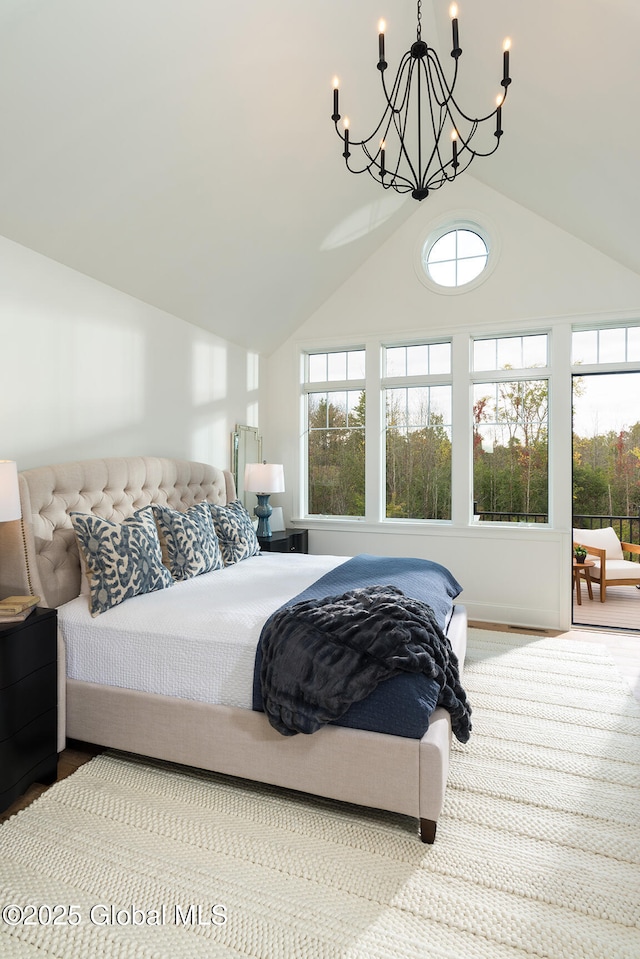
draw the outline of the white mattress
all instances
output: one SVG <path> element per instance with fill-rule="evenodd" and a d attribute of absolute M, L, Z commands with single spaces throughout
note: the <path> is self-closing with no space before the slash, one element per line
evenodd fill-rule
<path fill-rule="evenodd" d="M 93 619 L 89 612 L 87 596 L 80 596 L 59 608 L 59 623 L 66 646 L 68 678 L 224 705 L 252 708 L 252 687 L 255 652 L 262 626 L 270 614 L 325 573 L 344 562 L 348 557 L 272 553 L 255 556 L 232 566 L 176 584 L 167 589 L 132 598 Z"/>

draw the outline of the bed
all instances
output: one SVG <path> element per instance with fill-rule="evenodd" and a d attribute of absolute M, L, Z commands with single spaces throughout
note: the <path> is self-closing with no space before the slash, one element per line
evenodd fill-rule
<path fill-rule="evenodd" d="M 440 706 L 432 713 L 426 733 L 420 739 L 331 724 L 310 735 L 283 736 L 272 727 L 264 713 L 247 707 L 247 670 L 264 617 L 283 599 L 263 577 L 271 570 L 289 598 L 344 562 L 348 557 L 285 556 L 273 553 L 253 556 L 229 568 L 177 585 L 189 599 L 173 628 L 183 632 L 187 648 L 180 657 L 154 641 L 154 615 L 165 621 L 169 616 L 157 611 L 173 588 L 136 597 L 93 619 L 92 633 L 77 542 L 70 514 L 91 514 L 119 524 L 151 504 L 185 512 L 201 502 L 224 508 L 236 500 L 232 474 L 202 463 L 155 457 L 132 457 L 83 461 L 27 470 L 19 475 L 23 520 L 0 525 L 0 587 L 3 595 L 32 593 L 41 597 L 42 605 L 59 608 L 59 750 L 69 738 L 415 817 L 422 841 L 433 843 L 446 789 L 452 733 L 451 714 Z M 188 643 L 198 639 L 197 613 L 202 607 L 206 576 L 224 584 L 227 608 L 240 602 L 248 633 L 239 657 L 246 660 L 237 692 L 234 678 L 240 671 L 236 647 L 219 682 L 228 695 L 225 704 L 209 702 L 197 689 L 203 669 L 177 670 L 177 661 L 191 663 Z M 142 675 L 151 657 L 157 659 L 173 686 L 136 681 L 137 688 L 129 688 L 132 670 L 119 652 L 111 657 L 111 672 L 91 674 L 96 646 L 101 642 L 107 662 L 115 641 L 110 631 L 125 606 L 141 626 Z M 467 621 L 464 607 L 455 603 L 447 623 L 447 634 L 462 669 L 466 644 Z M 72 633 L 86 629 L 93 638 L 88 668 Z M 122 648 L 136 647 L 136 639 L 124 643 Z M 217 613 L 215 623 L 223 623 L 225 614 Z"/>

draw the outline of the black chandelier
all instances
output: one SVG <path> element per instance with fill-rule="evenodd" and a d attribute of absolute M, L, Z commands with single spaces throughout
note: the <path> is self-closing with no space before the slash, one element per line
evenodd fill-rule
<path fill-rule="evenodd" d="M 389 92 L 385 80 L 385 22 L 380 20 L 378 64 L 386 106 L 380 122 L 368 138 L 358 141 L 351 139 L 348 117 L 343 120 L 343 132 L 339 131 L 338 79 L 334 78 L 332 119 L 337 133 L 344 144 L 343 156 L 348 170 L 353 173 L 367 172 L 386 189 L 392 188 L 399 193 L 411 192 L 413 198 L 421 200 L 466 170 L 476 156 L 491 156 L 498 148 L 502 134 L 502 108 L 511 80 L 509 73 L 510 39 L 504 42 L 502 92 L 496 99 L 496 107 L 485 116 L 473 118 L 464 113 L 454 98 L 460 54 L 457 5 L 452 4 L 449 12 L 452 20 L 452 57 L 455 63 L 452 80 L 448 84 L 436 51 L 421 39 L 422 2 L 417 0 L 417 39 L 402 57 L 393 86 Z M 472 143 L 480 125 L 493 119 L 495 123 L 493 138 L 484 150 Z M 364 167 L 356 168 L 350 164 L 352 147 L 360 147 L 366 161 Z"/>

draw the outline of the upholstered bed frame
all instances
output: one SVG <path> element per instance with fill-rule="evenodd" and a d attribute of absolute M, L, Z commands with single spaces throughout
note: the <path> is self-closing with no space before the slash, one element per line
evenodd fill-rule
<path fill-rule="evenodd" d="M 423 842 L 432 842 L 443 803 L 449 764 L 451 725 L 449 714 L 438 707 L 421 741 L 331 725 L 310 736 L 283 737 L 271 727 L 263 713 L 66 679 L 64 642 L 59 637 L 59 750 L 69 738 L 96 744 L 417 817 Z M 181 510 L 204 500 L 222 505 L 236 498 L 232 474 L 205 464 L 153 457 L 90 460 L 28 470 L 19 475 L 23 520 L 0 525 L 0 595 L 32 593 L 41 597 L 42 605 L 56 607 L 79 595 L 81 571 L 75 537 L 68 514 L 72 511 L 91 512 L 118 522 L 149 503 L 162 503 Z M 466 615 L 463 607 L 456 606 L 448 631 L 461 663 L 466 643 Z"/>

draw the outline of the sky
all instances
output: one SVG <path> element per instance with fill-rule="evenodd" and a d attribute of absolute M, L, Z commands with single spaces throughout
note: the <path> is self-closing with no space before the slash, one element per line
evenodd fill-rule
<path fill-rule="evenodd" d="M 619 432 L 632 426 L 640 420 L 640 372 L 614 374 L 596 374 L 582 376 L 583 395 L 574 399 L 574 416 L 573 429 L 576 434 L 584 438 L 589 438 L 600 433 L 606 433 L 612 430 Z"/>

